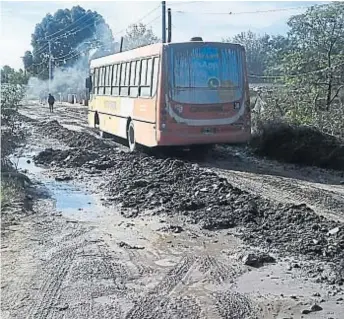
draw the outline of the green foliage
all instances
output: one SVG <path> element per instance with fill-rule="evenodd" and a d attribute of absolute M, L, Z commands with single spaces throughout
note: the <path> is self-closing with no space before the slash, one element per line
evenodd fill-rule
<path fill-rule="evenodd" d="M 86 10 L 79 6 L 76 6 L 71 9 L 58 10 L 54 15 L 48 14 L 44 17 L 42 21 L 36 25 L 35 30 L 32 36 L 31 44 L 33 48 L 32 52 L 27 51 L 23 58 L 25 69 L 33 75 L 38 76 L 42 79 L 48 79 L 49 45 L 50 40 L 54 67 L 65 67 L 72 66 L 82 56 L 88 54 L 91 49 L 98 48 L 103 54 L 110 54 L 114 52 L 114 39 L 111 31 L 101 15 L 94 11 Z"/>
<path fill-rule="evenodd" d="M 343 85 L 344 75 L 344 3 L 337 2 L 308 9 L 304 14 L 294 16 L 289 20 L 288 24 L 290 28 L 288 36 L 292 44 L 290 49 L 281 56 L 280 63 L 285 74 L 287 74 L 286 83 L 291 86 L 304 88 L 313 95 L 315 107 L 320 107 L 325 110 L 328 111 L 338 95 L 340 89 Z"/>
<path fill-rule="evenodd" d="M 6 65 L 1 69 L 1 83 L 4 84 L 10 84 L 14 85 L 16 84 L 23 85 L 28 83 L 29 75 L 21 69 L 18 70 L 20 71 L 17 71 L 10 67 Z"/>
<path fill-rule="evenodd" d="M 17 85 L 2 84 L 1 87 L 1 153 L 1 166 L 7 161 L 6 157 L 11 153 L 17 141 L 18 141 L 23 137 L 20 129 L 21 125 L 16 119 L 19 104 L 23 97 L 25 92 L 25 88 L 23 86 Z"/>
<path fill-rule="evenodd" d="M 263 56 L 255 60 L 251 59 L 252 54 L 248 54 L 248 67 L 252 61 L 261 72 L 255 82 L 249 77 L 251 83 L 268 81 L 275 88 L 271 90 L 264 89 L 259 95 L 260 103 L 264 103 L 264 110 L 257 115 L 255 120 L 257 125 L 267 121 L 281 119 L 291 124 L 312 126 L 324 132 L 339 136 L 344 137 L 344 7 L 344 3 L 335 2 L 324 5 L 313 6 L 303 14 L 292 16 L 288 22 L 289 31 L 286 37 L 282 36 L 270 37 L 264 47 L 262 37 L 250 35 L 247 52 L 256 52 L 257 56 Z M 259 48 L 263 47 L 265 51 L 265 58 Z M 257 43 L 252 45 L 252 41 Z"/>
<path fill-rule="evenodd" d="M 153 32 L 151 28 L 149 28 L 143 24 L 141 23 L 139 24 L 133 24 L 129 26 L 124 37 L 123 48 L 123 50 L 128 50 L 140 47 L 159 42 L 160 40 Z"/>

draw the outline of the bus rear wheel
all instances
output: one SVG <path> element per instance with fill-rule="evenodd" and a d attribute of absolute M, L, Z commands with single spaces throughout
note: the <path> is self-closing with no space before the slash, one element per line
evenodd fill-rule
<path fill-rule="evenodd" d="M 127 132 L 127 136 L 128 144 L 130 151 L 132 152 L 136 151 L 137 147 L 136 141 L 135 138 L 135 134 L 134 125 L 133 121 L 130 121 Z"/>

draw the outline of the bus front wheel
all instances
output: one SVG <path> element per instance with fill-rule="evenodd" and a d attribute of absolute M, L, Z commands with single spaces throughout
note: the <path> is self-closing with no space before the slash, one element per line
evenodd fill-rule
<path fill-rule="evenodd" d="M 136 145 L 135 134 L 134 125 L 133 121 L 130 121 L 127 132 L 127 138 L 130 151 L 133 152 L 136 150 Z"/>

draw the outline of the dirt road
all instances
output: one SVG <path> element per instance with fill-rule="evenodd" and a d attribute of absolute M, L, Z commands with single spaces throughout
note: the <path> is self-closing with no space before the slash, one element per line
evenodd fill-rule
<path fill-rule="evenodd" d="M 209 159 L 186 165 L 180 161 L 154 160 L 156 170 L 144 173 L 145 168 L 150 167 L 152 158 L 130 156 L 123 147 L 110 140 L 99 140 L 96 134 L 87 127 L 85 107 L 79 106 L 57 106 L 53 116 L 36 103 L 30 102 L 22 107 L 23 122 L 30 133 L 27 142 L 15 155 L 19 167 L 35 182 L 30 195 L 33 200 L 33 213 L 19 215 L 12 206 L 14 218 L 2 233 L 1 318 L 241 318 L 344 318 L 342 313 L 344 293 L 337 276 L 332 283 L 327 267 L 332 267 L 331 260 L 340 260 L 343 242 L 344 198 L 343 176 L 336 172 L 292 166 L 252 157 L 243 149 L 230 147 L 217 149 Z M 295 204 L 283 208 L 290 218 L 304 211 L 307 217 L 303 224 L 293 220 L 284 227 L 304 238 L 299 242 L 292 237 L 293 245 L 282 241 L 283 232 L 269 216 L 277 209 L 282 209 L 280 205 Z M 266 231 L 275 231 L 269 247 L 262 244 L 266 237 L 264 227 L 255 232 L 251 220 L 241 221 L 240 216 L 248 213 L 247 202 L 257 205 L 255 221 L 264 220 L 263 225 L 271 227 Z M 214 197 L 217 191 L 206 196 L 213 184 L 227 195 L 227 199 Z M 218 182 L 213 172 L 222 176 L 230 183 Z M 220 211 L 233 209 L 231 220 Z M 300 208 L 296 204 L 307 204 L 312 211 Z M 192 200 L 182 201 L 183 194 L 187 194 Z M 326 217 L 318 220 L 313 211 Z M 320 225 L 324 234 L 317 230 L 314 224 Z M 160 176 L 159 185 L 155 185 L 156 176 Z M 140 173 L 148 176 L 135 180 Z M 332 218 L 340 222 L 330 222 L 325 218 Z M 62 128 L 55 123 L 47 122 L 57 120 Z M 39 161 L 46 166 L 35 166 Z M 168 185 L 176 185 L 169 191 Z"/>

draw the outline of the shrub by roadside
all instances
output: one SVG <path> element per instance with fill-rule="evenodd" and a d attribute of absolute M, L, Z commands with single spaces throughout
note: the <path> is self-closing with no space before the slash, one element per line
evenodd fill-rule
<path fill-rule="evenodd" d="M 19 143 L 23 141 L 24 137 L 24 132 L 21 124 L 18 118 L 18 110 L 19 104 L 23 96 L 24 91 L 21 86 L 9 85 L 2 85 L 1 88 L 1 212 L 2 230 L 10 222 L 14 219 L 13 214 L 21 210 L 26 208 L 27 202 L 25 201 L 26 197 L 26 189 L 30 182 L 29 178 L 25 175 L 18 172 L 14 164 L 9 158 Z"/>
<path fill-rule="evenodd" d="M 344 142 L 334 136 L 321 132 L 317 129 L 305 126 L 299 126 L 277 121 L 273 122 L 268 122 L 262 125 L 259 132 L 251 139 L 251 145 L 255 153 L 262 156 L 266 156 L 281 161 L 305 165 L 316 166 L 323 168 L 339 170 L 344 171 Z"/>
<path fill-rule="evenodd" d="M 284 162 L 313 166 L 344 171 L 344 129 L 343 125 L 344 111 L 344 107 L 338 103 L 333 105 L 331 112 L 323 111 L 313 105 L 299 93 L 293 93 L 285 89 L 276 90 L 270 89 L 256 92 L 252 92 L 252 116 L 253 136 L 250 144 L 254 153 Z"/>

